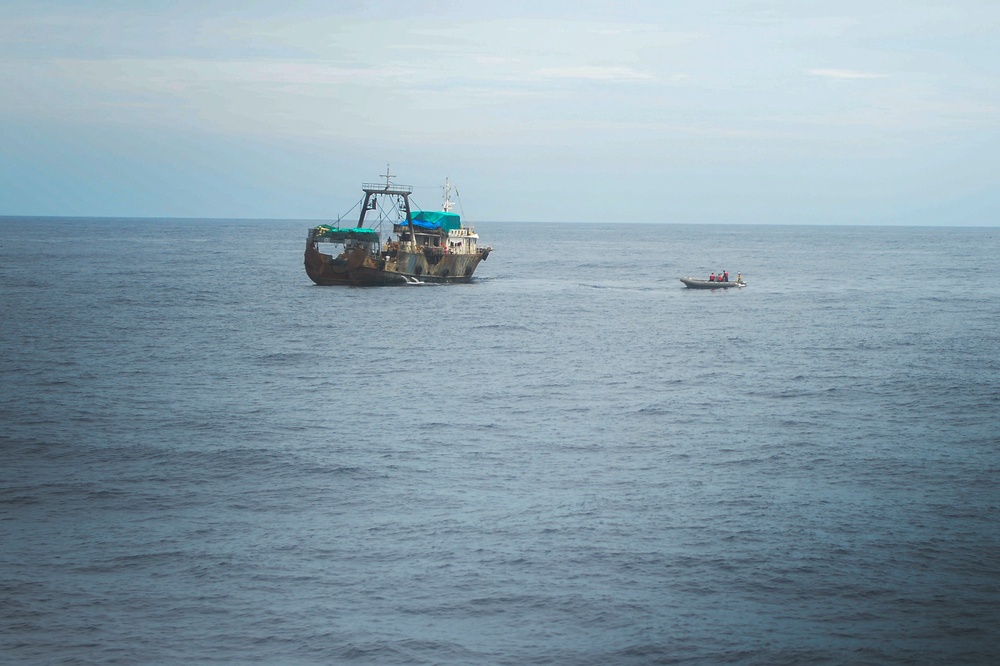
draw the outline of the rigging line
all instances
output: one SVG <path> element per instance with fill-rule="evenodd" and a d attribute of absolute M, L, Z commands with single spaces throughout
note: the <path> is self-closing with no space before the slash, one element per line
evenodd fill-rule
<path fill-rule="evenodd" d="M 340 215 L 338 215 L 338 225 L 340 220 L 348 215 L 358 207 L 362 202 L 360 198 L 351 209 Z"/>
<path fill-rule="evenodd" d="M 459 192 L 457 187 L 455 187 L 455 196 L 459 206 L 461 218 L 464 220 L 467 220 L 464 210 Z"/>
<path fill-rule="evenodd" d="M 373 225 L 381 228 L 385 225 L 393 226 L 401 221 L 405 221 L 405 211 L 402 207 L 402 199 L 397 195 L 392 195 L 388 197 L 383 196 L 374 198 L 377 208 L 373 209 L 377 214 L 377 218 Z M 384 203 L 385 199 L 388 199 L 388 203 Z M 389 211 L 392 211 L 391 215 Z"/>

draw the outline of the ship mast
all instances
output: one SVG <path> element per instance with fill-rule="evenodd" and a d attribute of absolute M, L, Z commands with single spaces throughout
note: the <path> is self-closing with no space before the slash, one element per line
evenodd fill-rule
<path fill-rule="evenodd" d="M 450 194 L 452 187 L 450 184 L 450 178 L 446 177 L 446 181 L 444 186 L 442 188 L 444 191 L 444 199 L 442 209 L 445 212 L 450 212 L 454 205 L 450 198 Z"/>
<path fill-rule="evenodd" d="M 391 185 L 391 178 L 396 176 L 390 173 L 389 165 L 387 162 L 387 167 L 386 172 L 383 176 L 386 180 L 386 186 L 385 188 L 387 192 Z"/>

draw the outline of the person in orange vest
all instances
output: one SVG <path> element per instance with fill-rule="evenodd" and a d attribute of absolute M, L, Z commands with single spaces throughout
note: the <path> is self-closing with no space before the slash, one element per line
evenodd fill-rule
<path fill-rule="evenodd" d="M 714 282 L 715 280 L 715 276 L 714 272 L 710 275 L 709 280 L 710 282 Z"/>
<path fill-rule="evenodd" d="M 728 271 L 725 271 L 723 275 L 723 281 L 725 282 L 729 282 L 729 276 Z"/>

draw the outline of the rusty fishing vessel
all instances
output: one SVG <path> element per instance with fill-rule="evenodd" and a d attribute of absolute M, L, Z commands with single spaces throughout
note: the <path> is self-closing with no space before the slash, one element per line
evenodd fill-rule
<path fill-rule="evenodd" d="M 463 225 L 451 199 L 452 187 L 447 179 L 444 187 L 444 202 L 441 211 L 429 211 L 412 208 L 410 198 L 413 187 L 393 184 L 387 168 L 384 183 L 364 183 L 359 217 L 356 226 L 345 226 L 341 223 L 317 226 L 308 232 L 304 261 L 307 275 L 316 285 L 382 286 L 427 283 L 469 282 L 480 262 L 489 257 L 492 247 L 479 247 L 479 238 L 473 227 Z"/>

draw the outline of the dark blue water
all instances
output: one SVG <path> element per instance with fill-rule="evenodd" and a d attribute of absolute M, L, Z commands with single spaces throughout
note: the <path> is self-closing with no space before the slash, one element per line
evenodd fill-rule
<path fill-rule="evenodd" d="M 308 221 L 21 220 L 0 219 L 0 662 L 17 664 L 164 663 L 648 664 L 653 663 L 996 663 L 1000 658 L 1000 295 L 998 229 L 485 224 L 477 230 L 495 250 L 470 285 L 358 289 L 313 287 L 301 266 Z M 722 292 L 687 291 L 676 278 L 722 270 L 742 272 L 750 287 Z"/>

